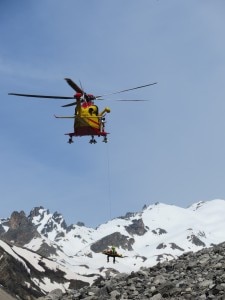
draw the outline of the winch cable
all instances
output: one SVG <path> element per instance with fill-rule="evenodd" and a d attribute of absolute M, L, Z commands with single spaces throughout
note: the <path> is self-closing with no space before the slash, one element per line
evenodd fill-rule
<path fill-rule="evenodd" d="M 112 218 L 112 211 L 111 194 L 111 185 L 110 168 L 110 155 L 109 146 L 108 142 L 106 146 L 107 150 L 106 149 L 107 153 L 107 172 L 108 188 L 108 193 L 109 209 L 109 215 L 111 221 Z"/>

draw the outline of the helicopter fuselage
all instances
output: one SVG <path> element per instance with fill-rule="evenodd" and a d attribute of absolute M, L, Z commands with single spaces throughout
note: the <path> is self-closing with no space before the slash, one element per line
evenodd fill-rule
<path fill-rule="evenodd" d="M 110 110 L 108 107 L 106 108 L 100 113 L 97 105 L 90 101 L 91 102 L 85 102 L 79 105 L 75 108 L 74 132 L 75 137 L 76 136 L 90 135 L 99 136 L 105 136 L 108 134 L 104 131 L 105 117 L 104 119 L 105 114 L 110 112 Z"/>

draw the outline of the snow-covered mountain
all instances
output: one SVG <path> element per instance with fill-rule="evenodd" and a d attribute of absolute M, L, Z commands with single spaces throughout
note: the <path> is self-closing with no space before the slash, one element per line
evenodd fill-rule
<path fill-rule="evenodd" d="M 68 226 L 62 216 L 57 213 L 52 214 L 42 207 L 34 208 L 27 217 L 24 212 L 13 212 L 10 219 L 0 219 L 0 248 L 1 252 L 0 267 L 5 255 L 18 262 L 23 266 L 24 272 L 28 274 L 26 285 L 32 287 L 38 293 L 44 293 L 59 287 L 63 290 L 76 288 L 85 284 L 90 284 L 101 276 L 107 276 L 114 273 L 136 271 L 142 266 L 149 267 L 163 261 L 175 258 L 187 251 L 196 251 L 225 241 L 225 201 L 220 199 L 194 204 L 188 208 L 184 208 L 160 203 L 144 207 L 139 213 L 128 213 L 124 216 L 111 220 L 95 229 L 86 227 L 83 223 Z M 111 260 L 108 264 L 105 256 L 102 251 L 113 245 L 117 247 L 117 251 L 124 256 L 117 259 L 115 265 Z"/>

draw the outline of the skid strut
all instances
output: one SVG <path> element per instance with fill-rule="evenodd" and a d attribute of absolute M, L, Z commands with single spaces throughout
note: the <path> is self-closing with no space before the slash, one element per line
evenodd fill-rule
<path fill-rule="evenodd" d="M 73 142 L 72 136 L 70 136 L 68 142 L 70 144 L 74 143 Z"/>
<path fill-rule="evenodd" d="M 91 140 L 88 142 L 91 144 L 96 144 L 97 142 L 94 138 L 94 136 L 92 136 Z"/>
<path fill-rule="evenodd" d="M 104 136 L 103 141 L 101 142 L 107 143 L 108 141 L 107 136 Z"/>
<path fill-rule="evenodd" d="M 91 144 L 96 144 L 97 142 L 92 134 L 90 141 L 88 142 Z M 67 143 L 71 144 L 74 143 L 72 134 L 70 137 L 69 135 L 69 139 Z M 104 136 L 102 142 L 107 143 L 108 141 L 108 140 L 107 136 Z"/>

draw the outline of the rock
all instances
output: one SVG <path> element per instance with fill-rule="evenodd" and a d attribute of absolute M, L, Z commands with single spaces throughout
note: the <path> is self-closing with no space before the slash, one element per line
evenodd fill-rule
<path fill-rule="evenodd" d="M 49 296 L 47 296 L 49 300 L 58 300 L 62 297 L 63 293 L 61 289 L 56 289 L 52 291 L 47 295 Z"/>
<path fill-rule="evenodd" d="M 157 294 L 156 294 L 149 299 L 153 300 L 161 300 L 162 299 L 162 295 L 159 293 Z"/>
<path fill-rule="evenodd" d="M 50 294 L 40 299 L 45 300 L 114 300 L 118 299 L 143 300 L 151 299 L 152 300 L 184 300 L 191 299 L 208 300 L 213 299 L 220 300 L 224 299 L 225 291 L 225 276 L 224 272 L 225 258 L 225 242 L 220 245 L 206 249 L 206 248 L 195 253 L 185 253 L 178 258 L 170 261 L 159 263 L 155 266 L 148 268 L 142 267 L 139 271 L 129 274 L 121 273 L 106 279 L 102 279 L 91 286 L 85 286 L 78 290 L 72 292 L 68 292 L 67 295 L 55 294 L 55 298 L 49 298 Z"/>
<path fill-rule="evenodd" d="M 120 293 L 116 290 L 114 291 L 113 291 L 110 293 L 111 297 L 111 299 L 120 299 Z"/>
<path fill-rule="evenodd" d="M 118 248 L 120 247 L 125 250 L 131 251 L 132 250 L 132 246 L 134 242 L 134 239 L 129 237 L 129 236 L 122 235 L 122 234 L 118 232 L 115 232 L 99 240 L 93 244 L 90 247 L 93 252 L 97 253 L 101 252 L 109 247 L 113 245 Z"/>
<path fill-rule="evenodd" d="M 147 231 L 147 229 L 146 229 L 142 219 L 134 219 L 136 220 L 132 220 L 132 224 L 128 226 L 125 227 L 125 228 L 129 234 L 133 235 L 137 235 L 141 236 L 145 234 Z"/>
<path fill-rule="evenodd" d="M 40 237 L 40 235 L 35 227 L 30 220 L 26 216 L 24 212 L 25 211 L 18 212 L 14 211 L 11 215 L 10 220 L 9 218 L 8 225 L 9 227 L 8 231 L 2 234 L 0 237 L 6 241 L 11 242 L 13 241 L 16 245 L 21 246 L 22 246 L 28 243 L 35 237 Z"/>

